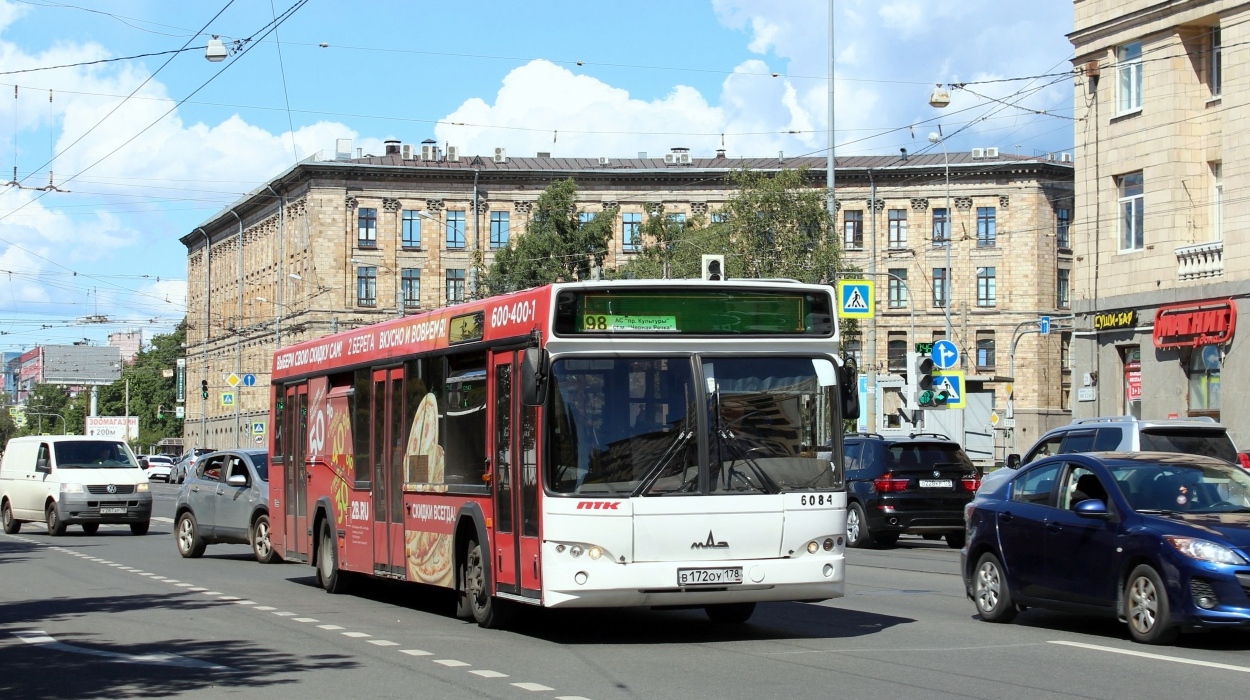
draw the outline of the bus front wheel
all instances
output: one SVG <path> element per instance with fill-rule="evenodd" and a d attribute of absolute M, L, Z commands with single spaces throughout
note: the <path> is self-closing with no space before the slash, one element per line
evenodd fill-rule
<path fill-rule="evenodd" d="M 507 609 L 504 602 L 492 596 L 487 587 L 482 548 L 476 541 L 469 540 L 465 567 L 465 593 L 474 619 L 482 628 L 495 629 L 502 627 L 507 621 Z"/>

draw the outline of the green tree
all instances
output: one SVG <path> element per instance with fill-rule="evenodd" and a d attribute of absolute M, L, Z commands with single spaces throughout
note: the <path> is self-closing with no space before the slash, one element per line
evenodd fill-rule
<path fill-rule="evenodd" d="M 524 234 L 513 238 L 508 248 L 498 251 L 482 283 L 487 294 L 500 294 L 554 282 L 590 279 L 592 268 L 602 266 L 612 233 L 612 216 L 611 212 L 598 213 L 591 221 L 581 221 L 576 208 L 578 187 L 571 178 L 554 182 L 543 191 L 535 203 L 531 217 Z"/>
<path fill-rule="evenodd" d="M 59 434 L 63 431 L 69 434 L 83 434 L 84 424 L 80 410 L 71 399 L 66 387 L 52 384 L 35 384 L 28 395 L 26 403 L 27 424 L 21 431 L 21 435 L 35 435 L 42 433 Z"/>
<path fill-rule="evenodd" d="M 683 227 L 675 227 L 662 212 L 649 218 L 645 225 L 643 246 L 639 255 L 618 270 L 615 277 L 661 278 L 666 264 L 669 278 L 696 278 L 701 275 L 701 254 L 724 254 L 727 277 L 732 278 L 789 278 L 807 282 L 829 281 L 840 268 L 840 247 L 827 212 L 824 190 L 807 185 L 805 170 L 783 170 L 774 175 L 743 170 L 729 176 L 737 191 L 720 211 L 721 220 L 706 226 L 689 223 Z"/>
<path fill-rule="evenodd" d="M 139 418 L 138 446 L 150 446 L 163 438 L 181 436 L 183 421 L 175 418 L 176 397 L 175 378 L 164 376 L 166 370 L 174 373 L 178 357 L 183 357 L 186 328 L 184 321 L 173 333 L 154 336 L 148 348 L 139 352 L 132 364 L 123 368 L 121 378 L 110 385 L 101 387 L 98 399 L 99 415 L 123 416 L 126 409 L 126 384 L 129 379 L 129 414 Z M 159 408 L 161 416 L 156 415 Z"/>
<path fill-rule="evenodd" d="M 19 433 L 17 426 L 7 410 L 0 410 L 0 451 L 2 451 L 9 439 L 18 435 Z M 9 406 L 9 400 L 7 393 L 0 392 L 0 406 Z"/>

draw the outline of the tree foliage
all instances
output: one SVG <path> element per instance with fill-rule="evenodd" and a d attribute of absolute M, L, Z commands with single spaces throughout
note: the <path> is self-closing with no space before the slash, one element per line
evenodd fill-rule
<path fill-rule="evenodd" d="M 497 294 L 519 290 L 554 282 L 590 279 L 592 267 L 601 267 L 612 235 L 612 215 L 608 212 L 596 214 L 593 220 L 582 222 L 576 209 L 578 187 L 571 178 L 551 183 L 536 200 L 525 234 L 512 238 L 508 247 L 497 252 L 483 282 L 487 294 Z"/>
<path fill-rule="evenodd" d="M 175 377 L 164 377 L 164 370 L 175 370 L 177 359 L 185 353 L 181 345 L 185 342 L 186 328 L 184 321 L 172 334 L 154 335 L 148 348 L 139 352 L 133 363 L 123 369 L 121 379 L 100 389 L 98 400 L 99 415 L 123 416 L 126 409 L 126 380 L 129 379 L 129 403 L 130 415 L 139 417 L 138 446 L 150 446 L 167 437 L 178 437 L 182 435 L 183 421 L 175 418 L 176 396 Z M 158 408 L 162 414 L 158 417 Z"/>
<path fill-rule="evenodd" d="M 809 187 L 802 170 L 784 170 L 773 175 L 744 170 L 730 174 L 730 180 L 738 189 L 719 212 L 719 221 L 706 225 L 698 218 L 679 226 L 659 208 L 645 221 L 640 254 L 617 271 L 614 276 L 640 278 L 662 277 L 666 266 L 669 278 L 698 278 L 701 273 L 702 254 L 724 254 L 726 275 L 730 278 L 788 278 L 808 282 L 829 281 L 840 268 L 840 246 L 827 213 L 824 189 Z"/>

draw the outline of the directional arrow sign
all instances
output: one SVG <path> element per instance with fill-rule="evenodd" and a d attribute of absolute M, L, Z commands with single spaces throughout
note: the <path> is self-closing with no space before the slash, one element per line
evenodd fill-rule
<path fill-rule="evenodd" d="M 1041 316 L 1039 320 L 1039 334 L 1044 335 L 1050 334 L 1051 322 L 1051 318 L 1048 316 Z"/>
<path fill-rule="evenodd" d="M 249 373 L 243 375 L 241 380 L 243 385 L 246 387 L 253 387 L 256 383 L 256 378 L 254 374 Z"/>
<path fill-rule="evenodd" d="M 943 370 L 949 369 L 955 366 L 959 360 L 959 353 L 958 348 L 952 341 L 946 340 L 939 340 L 933 344 L 932 350 L 930 355 L 936 367 Z"/>
<path fill-rule="evenodd" d="M 948 397 L 945 405 L 949 408 L 956 409 L 966 408 L 966 398 L 964 389 L 965 383 L 965 373 L 960 371 L 951 371 L 933 375 L 932 391 L 945 391 Z"/>

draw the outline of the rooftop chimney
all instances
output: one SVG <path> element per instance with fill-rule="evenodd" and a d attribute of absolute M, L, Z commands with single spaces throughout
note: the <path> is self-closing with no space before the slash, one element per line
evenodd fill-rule
<path fill-rule="evenodd" d="M 722 159 L 726 158 L 726 150 L 722 148 L 716 150 L 716 159 Z"/>
<path fill-rule="evenodd" d="M 385 154 L 388 155 L 398 155 L 400 152 L 400 147 L 401 143 L 398 139 L 384 140 Z"/>

